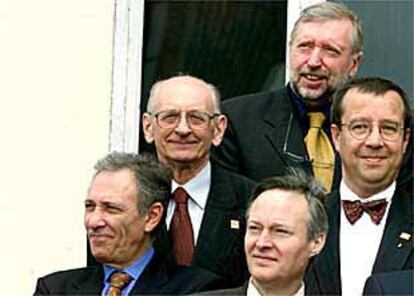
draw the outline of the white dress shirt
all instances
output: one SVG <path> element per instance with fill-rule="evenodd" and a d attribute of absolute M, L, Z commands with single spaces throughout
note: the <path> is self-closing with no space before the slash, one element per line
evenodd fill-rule
<path fill-rule="evenodd" d="M 341 277 L 342 295 L 350 295 L 348 296 L 362 295 L 364 284 L 367 278 L 371 275 L 373 266 L 378 252 L 382 237 L 384 228 L 388 214 L 392 197 L 396 187 L 395 181 L 385 190 L 367 198 L 362 199 L 349 189 L 345 182 L 341 180 L 340 189 L 340 196 L 341 200 L 359 200 L 362 202 L 367 202 L 385 198 L 387 202 L 386 210 L 381 222 L 377 225 L 373 223 L 370 217 L 367 213 L 363 212 L 361 218 L 351 225 L 345 215 L 343 207 L 341 205 L 340 218 L 340 267 Z"/>
<path fill-rule="evenodd" d="M 174 192 L 177 187 L 183 187 L 190 197 L 188 200 L 188 208 L 193 230 L 194 236 L 195 245 L 196 245 L 200 229 L 210 187 L 211 179 L 211 165 L 209 161 L 204 168 L 192 179 L 186 183 L 182 185 L 177 184 L 173 179 L 172 184 L 172 192 Z M 176 204 L 174 200 L 170 199 L 169 205 L 168 205 L 166 217 L 167 229 L 169 229 L 172 219 Z"/>
<path fill-rule="evenodd" d="M 252 277 L 250 277 L 247 288 L 246 295 L 247 296 L 266 296 L 268 295 L 263 295 L 261 294 L 253 283 L 252 281 Z M 303 281 L 298 291 L 294 294 L 291 296 L 304 296 L 305 294 L 305 285 Z"/>

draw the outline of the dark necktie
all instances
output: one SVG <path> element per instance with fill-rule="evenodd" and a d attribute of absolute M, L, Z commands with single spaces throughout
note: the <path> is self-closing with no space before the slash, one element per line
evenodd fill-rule
<path fill-rule="evenodd" d="M 122 294 L 122 289 L 126 287 L 131 280 L 131 277 L 127 274 L 123 272 L 115 272 L 111 275 L 110 280 L 110 285 L 111 285 L 108 291 L 108 296 L 121 296 Z"/>
<path fill-rule="evenodd" d="M 188 199 L 189 197 L 186 191 L 183 188 L 179 187 L 175 190 L 173 197 L 176 203 L 176 205 L 172 219 L 170 227 L 171 234 L 172 238 L 173 248 L 173 253 L 177 263 L 181 265 L 190 266 L 191 264 L 194 251 L 194 236 L 191 221 L 188 210 Z"/>
<path fill-rule="evenodd" d="M 352 225 L 362 216 L 363 212 L 366 212 L 370 217 L 373 222 L 377 225 L 379 224 L 385 212 L 387 203 L 385 199 L 376 200 L 364 203 L 358 200 L 354 201 L 342 200 L 342 204 L 344 209 L 345 214 L 348 220 Z"/>
<path fill-rule="evenodd" d="M 322 129 L 323 122 L 325 121 L 325 115 L 321 112 L 308 112 L 310 127 L 308 133 L 304 139 L 309 157 L 311 161 L 315 177 L 325 188 L 329 193 L 331 190 L 334 171 L 334 164 L 335 156 L 333 148 L 328 137 Z"/>

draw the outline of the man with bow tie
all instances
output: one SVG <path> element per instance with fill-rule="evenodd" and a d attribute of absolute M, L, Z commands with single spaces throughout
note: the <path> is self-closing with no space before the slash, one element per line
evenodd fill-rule
<path fill-rule="evenodd" d="M 412 118 L 406 94 L 400 87 L 387 79 L 374 77 L 356 79 L 347 83 L 335 93 L 331 114 L 331 128 L 334 146 L 341 158 L 343 179 L 338 190 L 333 192 L 328 199 L 327 206 L 329 218 L 329 231 L 325 248 L 315 260 L 308 272 L 306 286 L 310 294 L 349 295 L 361 295 L 366 280 L 370 275 L 394 270 L 413 269 L 414 253 L 413 236 L 413 192 L 406 192 L 396 186 L 396 181 L 412 130 Z"/>

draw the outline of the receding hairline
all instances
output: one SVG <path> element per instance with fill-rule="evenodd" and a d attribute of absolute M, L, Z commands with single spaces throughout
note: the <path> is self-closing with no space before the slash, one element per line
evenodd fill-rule
<path fill-rule="evenodd" d="M 214 112 L 220 113 L 220 94 L 216 87 L 200 78 L 189 75 L 179 75 L 181 76 L 176 76 L 161 80 L 157 82 L 151 87 L 149 99 L 147 105 L 147 112 L 154 112 L 154 108 L 155 102 L 158 96 L 159 90 L 169 84 L 179 83 L 184 84 L 189 82 L 193 83 L 193 86 L 204 88 L 208 92 L 209 96 L 209 100 L 211 101 Z"/>
<path fill-rule="evenodd" d="M 286 194 L 290 194 L 292 196 L 288 197 L 290 199 L 295 198 L 301 200 L 302 198 L 307 206 L 307 212 L 309 215 L 309 202 L 305 194 L 305 193 L 299 191 L 294 189 L 293 189 L 271 188 L 273 189 L 268 189 L 260 193 L 251 203 L 247 210 L 247 213 L 249 217 L 250 215 L 251 209 L 256 202 L 261 198 L 262 198 L 264 194 L 271 194 L 271 193 L 275 194 L 270 197 L 272 200 L 276 200 L 281 198 L 282 197 L 276 193 L 281 192 L 282 192 Z"/>

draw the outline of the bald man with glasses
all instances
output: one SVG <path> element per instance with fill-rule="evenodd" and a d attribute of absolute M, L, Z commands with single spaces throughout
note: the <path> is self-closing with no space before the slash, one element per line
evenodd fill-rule
<path fill-rule="evenodd" d="M 225 170 L 210 161 L 210 148 L 221 143 L 227 124 L 227 117 L 220 112 L 220 94 L 214 86 L 196 77 L 182 75 L 159 81 L 152 86 L 147 106 L 147 112 L 143 114 L 142 122 L 145 138 L 148 143 L 154 143 L 159 161 L 170 167 L 173 173 L 172 196 L 167 207 L 166 222 L 155 243 L 155 248 L 164 253 L 171 254 L 170 258 L 183 265 L 200 267 L 211 271 L 225 278 L 229 287 L 241 285 L 247 277 L 246 273 L 247 269 L 244 252 L 243 241 L 245 229 L 244 215 L 248 198 L 254 183 L 246 178 Z"/>
<path fill-rule="evenodd" d="M 328 198 L 327 207 L 329 219 L 329 231 L 325 248 L 315 260 L 308 273 L 306 284 L 310 294 L 325 295 L 362 295 L 365 280 L 372 274 L 382 273 L 397 270 L 414 269 L 413 222 L 413 192 L 408 192 L 396 183 L 404 158 L 410 137 L 412 124 L 412 117 L 405 92 L 397 85 L 389 80 L 376 77 L 354 79 L 341 87 L 334 96 L 331 117 L 331 130 L 335 148 L 341 158 L 343 176 L 338 190 L 333 192 Z"/>

